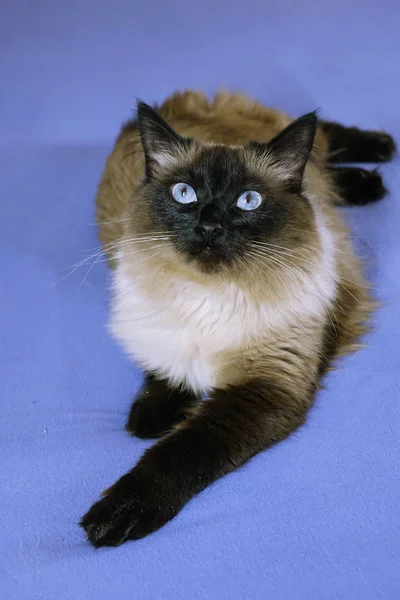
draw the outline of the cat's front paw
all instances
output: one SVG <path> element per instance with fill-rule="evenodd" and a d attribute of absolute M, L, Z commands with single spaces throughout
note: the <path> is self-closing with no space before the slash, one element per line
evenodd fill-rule
<path fill-rule="evenodd" d="M 93 505 L 89 511 L 81 518 L 80 524 L 86 532 L 88 540 L 96 547 L 107 546 L 117 546 L 128 540 L 136 540 L 146 536 L 158 529 L 175 516 L 180 507 L 175 503 L 168 501 L 165 495 L 156 493 L 154 487 L 154 481 L 139 476 L 133 471 L 122 478 L 113 486 L 105 492 L 103 498 Z"/>
<path fill-rule="evenodd" d="M 168 432 L 174 422 L 174 414 L 172 414 L 165 398 L 166 394 L 161 398 L 152 394 L 148 391 L 144 391 L 135 401 L 132 405 L 129 414 L 128 420 L 125 427 L 130 434 L 140 438 L 154 438 L 159 437 Z"/>
<path fill-rule="evenodd" d="M 152 376 L 148 376 L 134 403 L 132 404 L 126 426 L 126 430 L 131 434 L 141 438 L 154 438 L 159 437 L 169 432 L 173 426 L 184 418 L 184 410 L 196 401 L 196 396 L 187 391 L 168 387 L 167 383 Z"/>

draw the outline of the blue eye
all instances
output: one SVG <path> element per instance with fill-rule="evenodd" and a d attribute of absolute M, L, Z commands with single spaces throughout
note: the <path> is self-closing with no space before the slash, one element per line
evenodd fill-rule
<path fill-rule="evenodd" d="M 197 200 L 196 192 L 194 190 L 191 186 L 185 183 L 178 183 L 172 186 L 171 191 L 173 198 L 178 202 L 182 204 L 187 204 L 196 202 Z"/>
<path fill-rule="evenodd" d="M 244 191 L 239 197 L 237 201 L 236 206 L 241 209 L 247 211 L 251 211 L 257 209 L 261 205 L 262 201 L 262 197 L 258 192 L 254 191 Z"/>

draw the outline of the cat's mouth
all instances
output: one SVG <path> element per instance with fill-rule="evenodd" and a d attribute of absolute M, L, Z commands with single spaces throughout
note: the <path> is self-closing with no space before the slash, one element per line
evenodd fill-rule
<path fill-rule="evenodd" d="M 190 262 L 195 264 L 201 270 L 205 272 L 215 272 L 229 265 L 232 261 L 226 251 L 218 245 L 210 244 L 212 245 L 201 244 L 203 245 L 193 245 L 187 251 L 187 256 Z"/>

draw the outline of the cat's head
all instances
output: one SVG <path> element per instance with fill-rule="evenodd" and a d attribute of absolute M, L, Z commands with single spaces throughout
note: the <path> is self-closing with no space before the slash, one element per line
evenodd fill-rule
<path fill-rule="evenodd" d="M 240 268 L 275 249 L 275 260 L 279 262 L 279 254 L 298 244 L 299 236 L 303 238 L 314 231 L 314 215 L 310 202 L 303 194 L 303 174 L 313 146 L 317 123 L 316 113 L 310 113 L 293 122 L 278 135 L 267 143 L 251 142 L 242 148 L 216 144 L 203 144 L 195 139 L 182 137 L 156 112 L 146 104 L 138 103 L 138 120 L 141 140 L 145 156 L 146 175 L 142 190 L 142 201 L 146 203 L 154 229 L 169 232 L 171 241 L 179 256 L 203 272 L 214 273 L 232 268 Z"/>

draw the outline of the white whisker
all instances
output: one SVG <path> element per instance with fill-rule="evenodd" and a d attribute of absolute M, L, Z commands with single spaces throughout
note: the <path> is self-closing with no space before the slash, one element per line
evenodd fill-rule
<path fill-rule="evenodd" d="M 91 261 L 93 261 L 89 268 L 78 289 L 79 291 L 95 264 L 109 262 L 106 253 L 115 250 L 128 247 L 132 244 L 132 248 L 137 243 L 141 244 L 145 242 L 152 244 L 151 248 L 146 248 L 145 251 L 161 245 L 165 246 L 165 242 L 170 241 L 170 236 L 164 234 L 163 236 L 152 237 L 148 236 L 145 238 L 131 238 L 123 239 L 107 244 L 100 248 L 95 252 L 86 257 L 77 263 L 60 271 L 61 273 L 68 271 L 68 273 L 63 277 L 51 284 L 53 286 L 68 278 L 81 267 Z M 144 249 L 140 248 L 136 248 L 136 250 L 126 255 L 130 256 L 139 252 L 143 252 Z"/>
<path fill-rule="evenodd" d="M 81 288 L 85 282 L 91 271 L 95 265 L 100 260 L 101 256 L 101 254 L 97 259 L 93 261 L 93 262 L 87 271 L 84 277 L 81 282 L 76 291 L 78 292 Z"/>
<path fill-rule="evenodd" d="M 102 221 L 92 222 L 87 225 L 91 226 L 108 225 L 110 224 L 123 223 L 131 221 L 131 218 L 129 217 L 125 218 L 117 219 L 106 221 Z"/>

